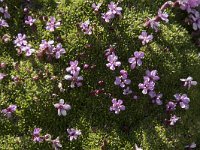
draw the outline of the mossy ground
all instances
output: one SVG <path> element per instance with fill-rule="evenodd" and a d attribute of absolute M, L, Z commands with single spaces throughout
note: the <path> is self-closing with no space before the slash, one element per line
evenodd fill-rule
<path fill-rule="evenodd" d="M 4 80 L 0 82 L 0 102 L 1 108 L 5 108 L 10 104 L 17 104 L 18 109 L 13 119 L 9 120 L 2 116 L 0 119 L 0 149 L 5 150 L 40 150 L 51 149 L 51 145 L 46 143 L 37 144 L 32 141 L 32 133 L 34 128 L 38 127 L 42 128 L 42 134 L 49 133 L 55 138 L 59 136 L 64 149 L 77 150 L 81 149 L 90 150 L 97 150 L 102 148 L 103 141 L 107 140 L 106 149 L 113 150 L 129 150 L 133 149 L 135 142 L 146 150 L 183 150 L 184 146 L 193 142 L 200 146 L 200 120 L 199 109 L 200 103 L 199 99 L 200 95 L 200 91 L 199 86 L 193 88 L 189 91 L 181 86 L 180 82 L 180 78 L 185 78 L 190 75 L 196 80 L 200 82 L 200 59 L 198 56 L 199 49 L 193 44 L 188 29 L 183 25 L 184 13 L 178 10 L 168 10 L 170 20 L 169 24 L 161 24 L 161 32 L 154 34 L 154 41 L 149 46 L 142 46 L 137 36 L 144 30 L 143 24 L 147 17 L 155 16 L 159 7 L 163 4 L 164 0 L 139 0 L 135 1 L 131 0 L 124 0 L 119 4 L 123 9 L 123 17 L 114 19 L 111 23 L 107 24 L 102 21 L 99 15 L 95 15 L 90 7 L 93 1 L 75 0 L 63 0 L 59 1 L 49 0 L 32 0 L 31 5 L 32 15 L 39 20 L 35 23 L 37 27 L 36 31 L 22 24 L 23 12 L 23 2 L 11 0 L 7 2 L 12 17 L 9 22 L 10 27 L 7 30 L 1 29 L 1 36 L 5 33 L 9 33 L 13 39 L 20 32 L 24 32 L 28 37 L 28 41 L 37 50 L 42 39 L 52 40 L 53 38 L 58 44 L 57 37 L 61 37 L 63 46 L 67 51 L 66 55 L 59 60 L 55 60 L 49 61 L 45 60 L 39 61 L 34 55 L 29 58 L 22 56 L 18 56 L 16 50 L 12 42 L 5 44 L 0 42 L 0 62 L 4 62 L 8 64 L 7 68 L 1 71 L 9 75 Z M 165 105 L 161 106 L 156 106 L 151 104 L 147 96 L 142 95 L 137 85 L 141 82 L 146 69 L 157 69 L 161 79 L 157 84 L 156 91 L 164 93 L 164 104 L 172 98 L 175 93 L 187 93 L 191 100 L 190 109 L 186 111 L 179 109 L 176 110 L 176 114 L 181 117 L 181 121 L 174 127 L 168 127 L 164 125 L 165 111 Z M 115 76 L 119 75 L 119 69 L 113 72 L 106 68 L 106 60 L 104 56 L 104 52 L 110 45 L 116 43 L 116 53 L 122 62 L 122 68 L 125 68 L 129 73 L 132 81 L 131 88 L 141 97 L 137 102 L 130 97 L 123 96 L 121 91 L 114 83 Z M 63 81 L 65 89 L 69 84 L 63 78 L 66 73 L 65 69 L 68 65 L 69 60 L 78 59 L 82 67 L 84 63 L 96 65 L 94 69 L 86 71 L 80 71 L 84 78 L 84 84 L 81 88 L 69 89 L 65 93 L 60 93 L 58 87 L 58 81 Z M 123 99 L 127 110 L 116 115 L 108 110 L 111 105 L 111 99 L 102 95 L 95 97 L 90 96 L 90 91 L 99 88 L 98 83 L 99 80 L 105 80 L 105 90 L 111 93 L 117 98 Z M 44 23 L 37 18 L 44 16 L 56 16 L 56 18 L 62 20 L 62 26 L 53 33 L 46 31 Z M 132 72 L 127 61 L 134 51 L 145 51 L 145 57 L 143 65 Z M 58 117 L 57 112 L 53 105 L 58 102 L 61 97 L 68 103 L 72 105 L 72 109 L 66 117 Z M 86 36 L 77 28 L 77 24 L 88 19 L 93 23 L 94 31 L 91 36 Z M 65 130 L 72 127 L 82 130 L 82 135 L 80 139 L 70 143 Z M 45 77 L 37 81 L 31 79 L 41 71 Z M 12 75 L 20 77 L 21 82 L 15 85 L 11 79 Z M 101 11 L 107 11 L 106 5 L 111 1 L 104 0 Z M 13 62 L 19 62 L 19 70 L 13 68 Z M 52 97 L 53 93 L 59 94 L 59 97 Z M 58 80 L 52 80 L 51 76 L 56 76 Z M 85 47 L 86 44 L 91 44 L 90 48 Z"/>

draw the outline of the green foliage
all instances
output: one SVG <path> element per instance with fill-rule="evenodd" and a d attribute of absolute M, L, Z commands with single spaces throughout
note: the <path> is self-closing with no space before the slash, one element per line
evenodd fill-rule
<path fill-rule="evenodd" d="M 83 149 L 88 150 L 98 150 L 104 147 L 111 150 L 132 150 L 136 142 L 146 150 L 174 149 L 181 150 L 188 144 L 194 141 L 199 145 L 200 137 L 199 97 L 200 97 L 199 86 L 195 87 L 189 91 L 180 86 L 180 78 L 191 76 L 196 80 L 200 82 L 200 60 L 197 47 L 192 43 L 190 34 L 182 24 L 180 18 L 175 17 L 183 14 L 178 14 L 176 10 L 168 10 L 170 15 L 170 23 L 161 25 L 161 32 L 155 33 L 153 42 L 147 46 L 143 46 L 138 39 L 138 35 L 144 30 L 143 24 L 147 17 L 155 16 L 159 7 L 163 4 L 164 0 L 142 0 L 124 0 L 119 4 L 123 9 L 123 17 L 114 19 L 109 25 L 102 21 L 100 14 L 93 14 L 91 7 L 93 1 L 75 0 L 32 0 L 30 12 L 37 20 L 35 29 L 24 25 L 22 20 L 23 16 L 23 1 L 12 0 L 7 2 L 12 17 L 9 22 L 10 28 L 0 30 L 0 36 L 8 33 L 11 37 L 11 41 L 7 43 L 0 42 L 0 62 L 5 62 L 8 68 L 0 70 L 8 75 L 4 80 L 0 81 L 0 101 L 1 109 L 6 107 L 10 104 L 16 104 L 18 109 L 13 119 L 9 120 L 2 116 L 0 119 L 0 149 L 5 150 L 22 150 L 51 149 L 51 145 L 44 143 L 40 144 L 32 142 L 32 133 L 34 128 L 38 127 L 42 128 L 42 134 L 50 133 L 55 139 L 59 135 L 64 149 L 75 150 Z M 173 99 L 173 95 L 178 92 L 188 94 L 191 100 L 190 109 L 186 111 L 178 109 L 176 113 L 181 117 L 181 121 L 173 128 L 165 126 L 163 122 L 165 117 L 165 105 L 161 106 L 155 106 L 150 103 L 148 97 L 141 94 L 138 85 L 141 82 L 147 68 L 158 70 L 161 79 L 156 86 L 156 91 L 164 93 L 164 104 L 171 99 Z M 24 56 L 18 56 L 15 48 L 12 42 L 19 32 L 25 32 L 28 37 L 28 42 L 37 50 L 42 39 L 59 41 L 57 37 L 61 38 L 63 46 L 67 51 L 66 55 L 59 60 L 39 60 L 35 55 L 28 58 Z M 110 45 L 116 43 L 116 52 L 122 62 L 122 67 L 129 71 L 132 82 L 131 86 L 140 97 L 138 101 L 131 100 L 131 97 L 126 97 L 122 95 L 122 91 L 114 85 L 115 76 L 119 74 L 119 70 L 112 72 L 106 68 L 106 61 L 104 56 L 104 52 Z M 63 78 L 66 73 L 65 69 L 68 65 L 68 61 L 79 59 L 82 69 L 84 63 L 97 65 L 95 68 L 89 71 L 80 71 L 84 78 L 84 86 L 79 88 L 68 90 L 64 93 L 60 93 L 58 87 L 59 82 L 63 83 L 64 88 L 67 88 L 68 84 Z M 111 99 L 102 95 L 95 97 L 90 97 L 90 91 L 99 88 L 98 83 L 99 79 L 106 81 L 105 90 L 111 93 L 116 97 L 124 100 L 126 110 L 119 115 L 115 115 L 108 110 L 111 104 Z M 145 51 L 145 57 L 143 66 L 133 71 L 131 71 L 127 61 L 134 51 Z M 38 19 L 42 16 L 56 16 L 56 18 L 62 20 L 62 26 L 52 34 L 45 30 L 45 22 Z M 57 112 L 53 105 L 58 102 L 61 97 L 68 103 L 72 105 L 72 109 L 66 117 L 58 117 Z M 84 35 L 77 26 L 77 24 L 88 19 L 90 19 L 95 32 L 90 36 Z M 69 142 L 66 131 L 66 129 L 73 127 L 82 130 L 82 135 L 80 139 L 74 142 Z M 101 10 L 106 12 L 108 0 L 102 0 L 103 4 Z M 11 80 L 12 76 L 18 76 L 21 81 L 17 84 Z M 34 81 L 33 77 L 43 74 L 39 81 Z M 53 93 L 59 94 L 59 97 L 52 97 Z M 14 61 L 18 64 L 17 68 L 13 66 Z M 91 44 L 90 48 L 86 48 L 86 44 Z M 58 80 L 51 79 L 54 75 Z"/>

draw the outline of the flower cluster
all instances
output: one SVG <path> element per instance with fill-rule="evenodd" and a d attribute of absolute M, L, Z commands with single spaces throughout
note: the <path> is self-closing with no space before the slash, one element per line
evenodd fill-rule
<path fill-rule="evenodd" d="M 34 52 L 36 51 L 32 48 L 31 47 L 30 43 L 29 45 L 26 39 L 26 35 L 24 34 L 19 33 L 14 41 L 15 47 L 18 47 L 19 49 L 19 54 L 21 54 L 23 52 L 27 53 L 26 54 L 26 56 L 31 56 L 33 52 Z"/>
<path fill-rule="evenodd" d="M 62 146 L 60 142 L 59 137 L 55 138 L 57 139 L 52 140 L 52 136 L 49 134 L 45 134 L 43 137 L 40 132 L 43 130 L 40 128 L 35 128 L 33 132 L 33 141 L 37 143 L 40 143 L 46 141 L 44 142 L 48 142 L 51 143 L 53 148 L 56 150 L 59 150 L 57 149 L 62 148 Z M 82 135 L 81 134 L 81 131 L 79 130 L 77 130 L 73 128 L 69 129 L 67 129 L 68 136 L 70 141 L 77 140 L 78 136 Z"/>
<path fill-rule="evenodd" d="M 71 83 L 70 87 L 73 88 L 76 86 L 78 87 L 82 86 L 83 77 L 81 76 L 79 76 L 80 71 L 80 67 L 78 67 L 78 61 L 76 60 L 74 61 L 70 61 L 70 67 L 68 67 L 67 66 L 66 71 L 70 73 L 70 74 L 64 76 L 64 79 L 67 80 L 71 81 Z"/>
<path fill-rule="evenodd" d="M 130 85 L 131 84 L 131 80 L 129 78 L 128 80 L 128 75 L 127 71 L 123 70 L 120 71 L 120 76 L 116 77 L 114 84 L 120 86 L 122 89 L 123 87 L 123 93 L 124 95 L 128 95 L 132 93 L 132 89 L 131 91 L 130 87 L 126 87 L 126 85 Z"/>
<path fill-rule="evenodd" d="M 168 23 L 169 21 L 168 17 L 169 15 L 161 9 L 159 9 L 158 12 L 157 16 L 151 19 L 148 19 L 145 24 L 146 27 L 150 27 L 151 28 L 156 32 L 158 32 L 158 29 L 160 25 L 160 21 L 164 21 L 164 22 Z"/>
<path fill-rule="evenodd" d="M 9 19 L 11 17 L 8 11 L 8 7 L 6 6 L 4 7 L 0 7 L 0 14 L 1 12 L 4 18 L 6 19 L 3 19 L 1 17 L 0 20 L 0 28 L 3 27 L 9 27 L 9 26 L 6 20 L 4 20 L 7 19 Z"/>
<path fill-rule="evenodd" d="M 55 47 L 54 45 L 54 41 L 52 40 L 48 41 L 44 40 L 43 39 L 41 45 L 40 43 L 40 48 L 38 49 L 40 49 L 38 53 L 41 55 L 45 54 L 49 57 L 56 57 L 54 58 L 58 59 L 63 55 L 66 53 L 65 49 L 63 48 L 61 43 L 58 43 Z"/>
<path fill-rule="evenodd" d="M 110 22 L 111 18 L 112 19 L 117 15 L 121 16 L 121 14 L 122 8 L 117 6 L 119 4 L 113 3 L 115 2 L 110 2 L 110 4 L 108 4 L 108 9 L 109 9 L 106 13 L 102 13 L 102 17 L 105 21 L 106 22 Z"/>
<path fill-rule="evenodd" d="M 150 91 L 154 91 L 155 87 L 155 81 L 158 81 L 160 79 L 158 75 L 157 77 L 157 70 L 153 70 L 151 71 L 147 70 L 146 72 L 146 76 L 143 77 L 144 81 L 144 82 L 139 84 L 138 86 L 140 87 L 138 88 L 143 90 L 142 93 L 145 94 L 149 93 Z"/>
<path fill-rule="evenodd" d="M 8 118 L 12 117 L 12 114 L 16 111 L 17 107 L 16 105 L 12 105 L 8 106 L 8 108 L 2 110 L 1 113 L 4 113 L 2 114 Z"/>
<path fill-rule="evenodd" d="M 81 30 L 85 33 L 83 34 L 91 35 L 92 33 L 92 27 L 90 26 L 90 22 L 88 19 L 87 21 L 80 23 L 80 26 Z"/>
<path fill-rule="evenodd" d="M 51 135 L 49 134 L 47 134 L 43 136 L 40 135 L 40 133 L 42 129 L 40 128 L 35 128 L 33 132 L 33 141 L 39 143 L 46 141 L 44 142 L 50 142 L 51 143 L 53 148 L 56 150 L 59 150 L 57 149 L 62 147 L 62 146 L 60 142 L 59 137 L 57 137 L 57 138 L 53 140 L 51 139 Z"/>

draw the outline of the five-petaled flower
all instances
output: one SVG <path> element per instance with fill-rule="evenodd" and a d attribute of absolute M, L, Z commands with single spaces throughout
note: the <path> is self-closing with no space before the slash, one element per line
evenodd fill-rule
<path fill-rule="evenodd" d="M 36 19 L 35 20 L 32 16 L 28 16 L 26 20 L 25 19 L 25 23 L 31 26 L 35 23 Z"/>
<path fill-rule="evenodd" d="M 112 98 L 112 104 L 114 104 L 110 107 L 110 111 L 114 111 L 116 113 L 114 114 L 119 114 L 119 112 L 125 110 L 125 106 L 123 105 L 121 104 L 123 104 L 123 100 L 118 99 L 120 100 L 118 100 L 114 98 L 113 100 Z"/>
<path fill-rule="evenodd" d="M 189 109 L 189 106 L 190 98 L 188 98 L 186 94 L 175 94 L 174 96 L 176 100 L 179 104 L 181 108 L 185 109 Z"/>
<path fill-rule="evenodd" d="M 171 116 L 171 117 L 169 121 L 169 123 L 171 126 L 175 125 L 175 123 L 181 118 L 176 116 L 176 115 L 175 115 Z"/>
<path fill-rule="evenodd" d="M 57 149 L 62 148 L 62 146 L 60 142 L 59 137 L 58 137 L 50 142 L 52 142 L 52 146 L 55 150 L 59 150 Z"/>
<path fill-rule="evenodd" d="M 188 87 L 188 89 L 192 88 L 190 87 L 193 86 L 197 85 L 197 81 L 193 81 L 193 78 L 189 76 L 188 78 L 184 79 L 179 79 L 184 82 L 184 86 L 187 87 Z"/>
<path fill-rule="evenodd" d="M 59 103 L 54 104 L 54 107 L 58 109 L 58 115 L 61 116 L 61 115 L 66 116 L 67 115 L 67 111 L 71 110 L 71 106 L 69 104 L 65 104 L 64 101 L 64 99 L 60 99 Z"/>
<path fill-rule="evenodd" d="M 152 41 L 153 39 L 153 35 L 148 35 L 146 31 L 142 31 L 141 36 L 140 34 L 139 38 L 142 42 L 143 46 L 144 45 Z"/>
<path fill-rule="evenodd" d="M 118 56 L 116 56 L 114 52 L 112 54 L 107 57 L 107 61 L 110 62 L 105 65 L 111 69 L 109 70 L 115 70 L 115 67 L 119 66 L 117 67 L 121 66 L 121 62 L 119 61 L 118 60 Z"/>
<path fill-rule="evenodd" d="M 176 109 L 176 103 L 172 102 L 173 101 L 169 101 L 166 106 L 166 109 L 168 112 L 173 111 Z"/>
<path fill-rule="evenodd" d="M 81 131 L 73 128 L 69 129 L 67 129 L 68 135 L 70 141 L 77 140 L 78 137 L 82 134 Z"/>
<path fill-rule="evenodd" d="M 79 66 L 78 68 L 78 61 L 76 60 L 74 61 L 70 61 L 70 67 L 68 67 L 67 66 L 66 71 L 73 75 L 77 74 L 78 72 L 79 74 L 80 68 Z"/>
<path fill-rule="evenodd" d="M 47 30 L 51 31 L 51 32 L 55 31 L 55 29 L 60 27 L 61 23 L 62 22 L 58 21 L 56 23 L 56 18 L 52 16 L 51 16 L 49 21 L 47 22 L 46 29 Z"/>
<path fill-rule="evenodd" d="M 141 66 L 142 64 L 142 60 L 140 60 L 144 58 L 144 52 L 140 52 L 136 51 L 135 53 L 134 51 L 134 57 L 129 58 L 128 61 L 131 65 L 131 69 L 135 69 L 136 66 Z"/>
<path fill-rule="evenodd" d="M 11 115 L 16 111 L 17 107 L 16 105 L 9 105 L 8 108 L 4 109 L 1 111 L 3 114 L 5 116 L 9 118 L 13 116 Z"/>

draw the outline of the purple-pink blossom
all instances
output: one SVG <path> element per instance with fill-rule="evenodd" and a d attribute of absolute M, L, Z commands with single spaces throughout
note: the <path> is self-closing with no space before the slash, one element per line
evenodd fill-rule
<path fill-rule="evenodd" d="M 40 142 L 38 143 L 43 142 L 43 137 L 40 136 L 40 133 L 42 129 L 40 128 L 35 128 L 33 132 L 33 141 L 36 142 Z"/>
<path fill-rule="evenodd" d="M 70 66 L 66 68 L 66 71 L 73 75 L 78 74 L 80 70 L 80 67 L 78 67 L 78 61 L 76 60 L 74 61 L 70 61 Z"/>
<path fill-rule="evenodd" d="M 7 108 L 2 110 L 1 113 L 4 113 L 2 114 L 8 118 L 12 117 L 12 114 L 16 111 L 17 107 L 16 105 L 9 105 Z"/>
<path fill-rule="evenodd" d="M 24 34 L 19 33 L 14 41 L 15 46 L 17 47 L 26 46 L 28 43 L 26 39 L 26 35 Z"/>
<path fill-rule="evenodd" d="M 78 87 L 82 86 L 83 77 L 82 76 L 78 76 L 78 74 L 73 74 L 75 75 L 65 75 L 64 78 L 66 80 L 71 81 L 71 83 L 70 87 L 73 88 L 77 86 Z"/>
<path fill-rule="evenodd" d="M 184 79 L 180 79 L 183 83 L 184 81 L 184 85 L 186 88 L 187 86 L 189 90 L 191 87 L 192 86 L 196 86 L 197 85 L 197 81 L 193 81 L 193 78 L 189 76 L 188 78 Z"/>
<path fill-rule="evenodd" d="M 122 8 L 117 6 L 117 4 L 111 1 L 109 5 L 108 3 L 108 7 L 109 11 L 107 11 L 114 15 L 117 14 L 117 15 L 121 15 Z"/>
<path fill-rule="evenodd" d="M 81 131 L 73 128 L 69 129 L 67 129 L 68 135 L 70 141 L 77 140 L 78 137 L 82 134 Z"/>
<path fill-rule="evenodd" d="M 92 7 L 95 12 L 98 12 L 100 7 L 102 4 L 103 3 L 97 3 L 99 4 L 94 3 L 93 2 Z"/>
<path fill-rule="evenodd" d="M 121 14 L 122 8 L 117 6 L 118 4 L 115 3 L 111 1 L 109 5 L 108 3 L 108 9 L 109 9 L 106 13 L 102 13 L 102 17 L 105 21 L 106 22 L 110 22 L 111 18 L 112 19 L 117 15 L 121 16 Z"/>
<path fill-rule="evenodd" d="M 32 16 L 28 16 L 26 20 L 25 21 L 26 24 L 31 26 L 35 23 L 36 19 L 35 20 Z"/>
<path fill-rule="evenodd" d="M 54 104 L 54 107 L 58 109 L 58 114 L 59 116 L 63 115 L 61 116 L 66 116 L 67 115 L 67 111 L 71 110 L 71 106 L 69 104 L 65 104 L 64 101 L 64 99 L 60 99 L 59 103 Z"/>
<path fill-rule="evenodd" d="M 9 19 L 11 17 L 8 11 L 8 7 L 6 5 L 5 8 L 1 7 L 0 6 L 0 11 L 4 16 L 5 19 Z"/>
<path fill-rule="evenodd" d="M 128 59 L 128 61 L 131 65 L 131 69 L 135 69 L 136 66 L 141 66 L 142 64 L 142 60 L 144 57 L 144 52 L 136 51 L 135 53 L 134 51 L 134 56 Z"/>
<path fill-rule="evenodd" d="M 175 115 L 171 116 L 171 117 L 169 121 L 169 123 L 171 126 L 175 125 L 175 123 L 181 118 L 176 116 L 176 115 Z"/>
<path fill-rule="evenodd" d="M 148 35 L 146 31 L 142 31 L 141 35 L 139 37 L 140 41 L 141 40 L 143 45 L 144 45 L 152 41 L 153 39 L 153 35 L 151 34 L 152 35 Z"/>
<path fill-rule="evenodd" d="M 133 93 L 133 91 L 129 88 L 131 87 L 125 87 L 127 88 L 123 89 L 123 95 L 128 95 Z"/>
<path fill-rule="evenodd" d="M 179 102 L 180 107 L 184 109 L 189 109 L 189 106 L 190 98 L 188 98 L 186 94 L 175 94 L 174 96 L 177 102 L 178 104 Z"/>
<path fill-rule="evenodd" d="M 91 35 L 92 33 L 92 27 L 90 25 L 90 21 L 88 20 L 82 23 L 80 23 L 80 26 L 81 30 L 85 33 L 83 34 Z"/>
<path fill-rule="evenodd" d="M 60 142 L 59 137 L 58 137 L 50 142 L 52 142 L 52 146 L 55 150 L 59 150 L 57 149 L 62 148 L 62 146 Z"/>
<path fill-rule="evenodd" d="M 65 49 L 63 48 L 61 43 L 59 43 L 55 46 L 57 47 L 52 48 L 54 49 L 52 50 L 55 55 L 55 58 L 58 59 L 64 54 L 66 53 Z"/>
<path fill-rule="evenodd" d="M 121 112 L 119 111 L 124 111 L 125 110 L 125 106 L 123 104 L 123 100 L 118 99 L 120 100 L 118 100 L 114 98 L 113 100 L 112 98 L 112 104 L 114 104 L 110 107 L 110 111 L 114 111 L 116 113 L 114 114 L 118 114 Z"/>
<path fill-rule="evenodd" d="M 178 0 L 180 7 L 182 10 L 186 10 L 187 12 L 191 12 L 192 9 L 198 7 L 200 5 L 200 1 L 198 0 Z"/>
<path fill-rule="evenodd" d="M 115 70 L 115 67 L 117 67 L 121 66 L 121 62 L 119 61 L 118 60 L 118 56 L 116 56 L 114 52 L 112 54 L 107 57 L 107 61 L 110 62 L 105 65 L 111 69 L 109 70 Z"/>
<path fill-rule="evenodd" d="M 152 102 L 153 103 L 158 105 L 162 105 L 163 103 L 161 99 L 163 95 L 164 94 L 158 93 L 160 94 L 156 94 L 155 91 L 150 91 L 149 94 L 150 98 L 151 96 Z"/>
<path fill-rule="evenodd" d="M 168 20 L 169 15 L 165 12 L 162 12 L 160 9 L 158 12 L 158 16 L 159 18 L 167 23 L 169 22 L 169 18 Z"/>
<path fill-rule="evenodd" d="M 147 93 L 154 90 L 155 88 L 155 82 L 151 80 L 150 79 L 150 78 L 145 76 L 143 79 L 144 79 L 144 82 L 143 83 L 139 83 L 138 87 L 139 85 L 139 89 L 142 89 L 142 93 L 144 94 L 148 94 Z"/>
<path fill-rule="evenodd" d="M 2 73 L 0 73 L 0 81 L 3 80 L 6 76 L 6 74 Z"/>
<path fill-rule="evenodd" d="M 176 108 L 176 103 L 175 103 L 171 101 L 169 101 L 166 106 L 166 110 L 169 112 L 174 111 Z"/>
<path fill-rule="evenodd" d="M 153 71 L 147 70 L 146 71 L 146 77 L 147 77 L 151 78 L 149 79 L 153 81 L 157 81 L 161 78 L 158 76 L 158 74 L 157 70 L 151 70 Z"/>
<path fill-rule="evenodd" d="M 51 32 L 55 31 L 55 29 L 59 28 L 61 24 L 61 22 L 60 21 L 56 21 L 56 18 L 52 16 L 51 16 L 48 22 L 47 21 L 46 30 L 52 31 Z"/>
<path fill-rule="evenodd" d="M 127 78 L 128 76 L 128 75 L 127 71 L 123 70 L 121 70 L 120 73 L 121 75 L 117 77 L 116 78 L 114 84 L 120 86 L 122 88 L 123 88 L 127 85 L 130 85 L 131 81 L 131 80 Z"/>

